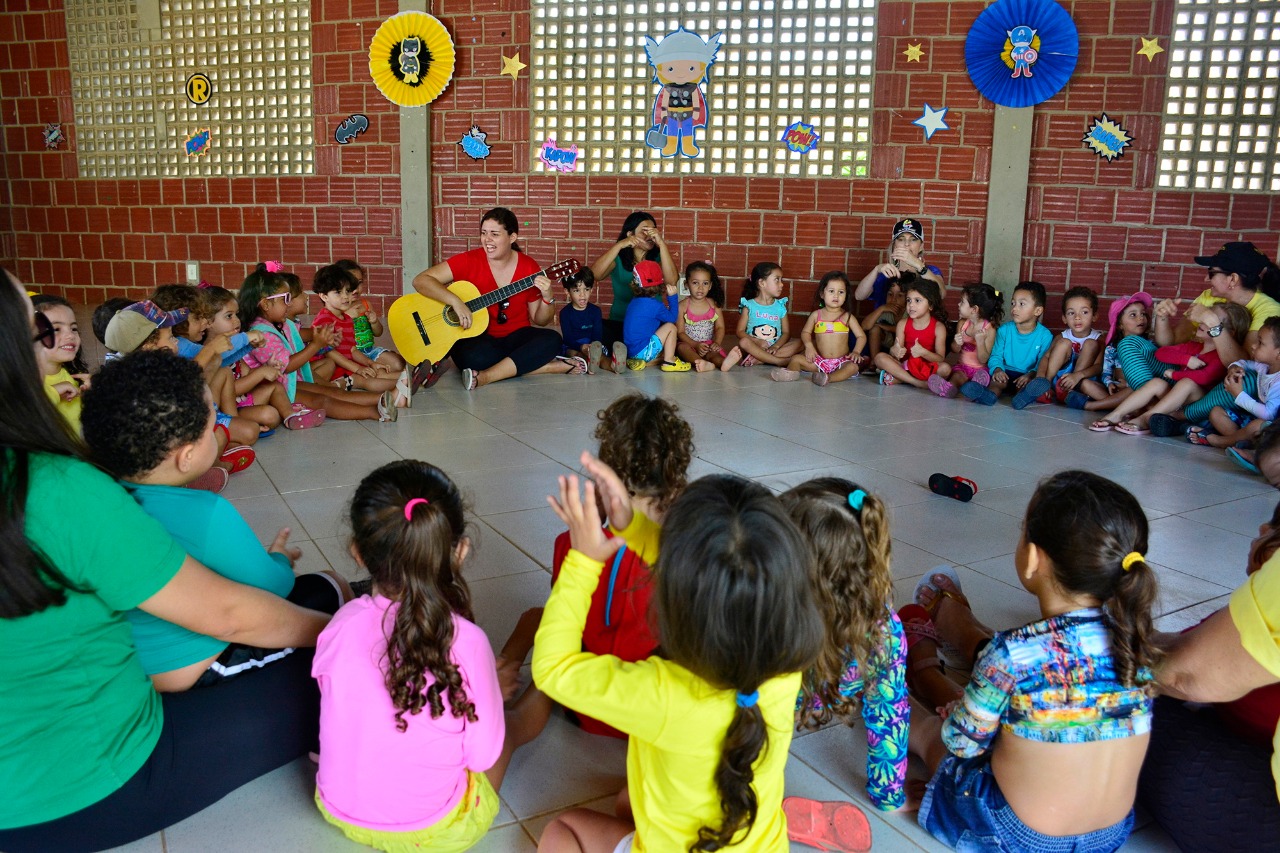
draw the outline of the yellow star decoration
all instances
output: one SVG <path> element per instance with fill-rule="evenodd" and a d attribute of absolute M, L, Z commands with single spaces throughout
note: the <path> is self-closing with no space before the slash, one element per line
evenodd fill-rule
<path fill-rule="evenodd" d="M 922 47 L 922 43 L 916 44 L 908 44 L 907 48 L 902 52 L 907 58 L 907 62 L 916 62 L 920 60 L 924 54 Z"/>
<path fill-rule="evenodd" d="M 525 63 L 521 62 L 518 53 L 511 57 L 502 56 L 503 62 L 503 68 L 500 75 L 510 75 L 513 80 L 517 80 L 520 71 L 528 66 Z"/>
<path fill-rule="evenodd" d="M 1153 60 L 1156 54 L 1164 52 L 1164 48 L 1159 45 L 1158 38 L 1149 38 L 1141 37 L 1142 46 L 1137 52 L 1137 54 L 1146 56 L 1149 62 Z"/>

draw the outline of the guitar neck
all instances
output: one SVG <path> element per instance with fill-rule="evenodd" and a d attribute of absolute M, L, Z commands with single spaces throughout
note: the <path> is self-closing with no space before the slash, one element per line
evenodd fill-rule
<path fill-rule="evenodd" d="M 544 274 L 542 270 L 538 270 L 537 272 L 494 291 L 480 296 L 466 302 L 467 307 L 472 313 L 507 300 L 533 285 L 535 279 Z"/>

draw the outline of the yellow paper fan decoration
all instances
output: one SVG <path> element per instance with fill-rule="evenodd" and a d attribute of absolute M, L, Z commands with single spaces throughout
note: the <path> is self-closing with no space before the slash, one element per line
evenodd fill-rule
<path fill-rule="evenodd" d="M 455 51 L 450 35 L 438 19 L 424 12 L 408 11 L 390 17 L 379 27 L 373 38 L 369 53 L 371 75 L 378 88 L 389 101 L 402 106 L 422 106 L 438 98 L 450 81 L 455 67 Z"/>

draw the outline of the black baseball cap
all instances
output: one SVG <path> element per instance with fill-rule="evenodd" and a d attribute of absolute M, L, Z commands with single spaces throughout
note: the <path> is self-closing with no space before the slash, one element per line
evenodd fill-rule
<path fill-rule="evenodd" d="M 1269 258 L 1251 242 L 1228 242 L 1221 247 L 1216 254 L 1209 256 L 1196 256 L 1195 261 L 1198 265 L 1206 267 L 1215 267 L 1225 272 L 1238 274 L 1243 278 L 1257 277 L 1272 263 Z"/>

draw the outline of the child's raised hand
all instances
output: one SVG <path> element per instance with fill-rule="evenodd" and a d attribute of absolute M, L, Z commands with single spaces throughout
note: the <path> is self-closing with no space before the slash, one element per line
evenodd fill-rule
<path fill-rule="evenodd" d="M 574 475 L 558 477 L 558 495 L 548 496 L 548 502 L 558 516 L 569 528 L 571 547 L 590 559 L 606 564 L 618 549 L 625 544 L 620 537 L 607 538 L 602 528 L 595 497 L 595 484 L 588 479 L 584 487 L 585 496 L 580 494 L 578 477 Z"/>
<path fill-rule="evenodd" d="M 267 549 L 269 553 L 278 553 L 283 555 L 288 559 L 291 566 L 302 556 L 302 552 L 299 548 L 287 545 L 291 530 L 288 526 L 280 529 L 271 544 Z"/>
<path fill-rule="evenodd" d="M 370 315 L 369 309 L 362 299 L 353 303 L 345 313 L 352 318 Z"/>
<path fill-rule="evenodd" d="M 596 489 L 599 494 L 611 525 L 617 530 L 622 530 L 628 527 L 634 519 L 630 493 L 621 479 L 613 469 L 585 450 L 580 457 L 580 461 L 596 485 Z"/>
<path fill-rule="evenodd" d="M 266 341 L 264 332 L 257 330 L 251 330 L 246 333 L 247 338 L 250 345 L 256 348 L 264 345 Z"/>
<path fill-rule="evenodd" d="M 1223 383 L 1225 390 L 1234 397 L 1238 396 L 1243 390 L 1243 373 L 1228 373 Z"/>
<path fill-rule="evenodd" d="M 319 341 L 322 348 L 335 346 L 339 341 L 339 337 L 336 326 L 327 324 L 326 325 L 314 326 L 312 329 L 312 342 Z"/>
<path fill-rule="evenodd" d="M 911 346 L 910 354 L 912 357 L 921 358 L 931 351 L 930 349 L 924 346 L 918 341 Z"/>
<path fill-rule="evenodd" d="M 904 359 L 907 355 L 907 351 L 905 347 L 895 343 L 894 345 L 890 347 L 890 353 L 892 357 L 898 360 Z"/>
<path fill-rule="evenodd" d="M 1169 319 L 1175 316 L 1178 312 L 1178 300 L 1166 298 L 1160 301 L 1155 308 L 1155 315 L 1160 318 Z"/>

